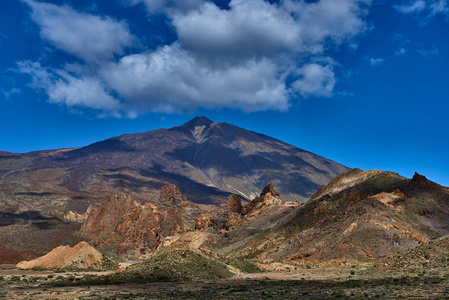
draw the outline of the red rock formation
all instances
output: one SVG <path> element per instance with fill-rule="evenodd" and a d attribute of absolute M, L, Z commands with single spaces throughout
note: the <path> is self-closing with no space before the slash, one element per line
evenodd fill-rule
<path fill-rule="evenodd" d="M 180 191 L 176 185 L 172 184 L 167 184 L 162 187 L 160 191 L 159 202 L 164 203 L 170 203 L 178 205 L 182 203 L 182 202 L 186 202 L 189 200 L 183 195 L 182 195 Z"/>
<path fill-rule="evenodd" d="M 427 179 L 426 177 L 415 172 L 414 177 L 413 175 L 412 181 L 411 179 L 405 188 L 403 192 L 407 195 L 414 195 L 418 193 L 426 192 L 431 191 L 435 192 L 444 193 L 444 188 L 441 186 Z"/>
<path fill-rule="evenodd" d="M 279 193 L 274 188 L 272 184 L 268 184 L 264 189 L 260 195 L 249 203 L 244 206 L 242 206 L 240 198 L 235 195 L 228 196 L 226 203 L 222 204 L 217 208 L 202 214 L 198 219 L 196 225 L 196 230 L 210 230 L 220 232 L 233 229 L 251 220 L 259 215 L 266 208 L 283 203 L 279 198 Z"/>
<path fill-rule="evenodd" d="M 273 185 L 270 182 L 263 190 L 259 197 L 255 198 L 251 202 L 244 206 L 242 210 L 242 214 L 247 215 L 257 215 L 261 209 L 265 206 L 269 206 L 274 204 L 278 202 L 280 202 L 280 193 L 275 190 Z"/>
<path fill-rule="evenodd" d="M 222 204 L 217 208 L 210 211 L 202 214 L 198 219 L 196 223 L 196 230 L 204 230 L 211 229 L 217 231 L 223 229 L 228 229 L 239 224 L 242 217 L 241 213 L 242 209 L 241 201 L 239 197 L 235 195 L 229 195 L 226 202 Z"/>
<path fill-rule="evenodd" d="M 132 209 L 133 200 L 130 196 L 123 193 L 119 193 L 111 196 L 106 196 L 99 208 L 95 209 L 91 207 L 89 208 L 90 212 L 86 220 L 82 226 L 80 232 L 96 242 L 101 247 L 103 243 L 108 245 L 109 241 L 104 241 L 107 237 L 113 239 L 116 228 L 122 217 L 131 207 Z"/>
<path fill-rule="evenodd" d="M 230 209 L 234 210 L 239 213 L 243 212 L 242 211 L 243 205 L 242 207 L 241 199 L 237 196 L 232 194 L 226 199 L 228 199 L 227 204 L 228 205 Z"/>
<path fill-rule="evenodd" d="M 194 223 L 200 215 L 200 208 L 188 200 L 174 184 L 167 184 L 161 188 L 158 204 L 147 203 L 143 204 L 135 200 L 130 196 L 122 193 L 105 198 L 105 200 L 98 209 L 92 209 L 86 221 L 81 228 L 81 233 L 91 239 L 101 248 L 107 246 L 116 245 L 117 254 L 123 256 L 138 256 L 150 254 L 160 246 L 165 237 L 175 235 L 194 228 Z"/>

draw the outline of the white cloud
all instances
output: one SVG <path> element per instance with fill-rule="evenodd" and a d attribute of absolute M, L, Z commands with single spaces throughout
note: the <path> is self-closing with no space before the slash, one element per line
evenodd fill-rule
<path fill-rule="evenodd" d="M 306 47 L 301 40 L 301 34 L 303 30 L 295 21 L 289 12 L 275 5 L 271 5 L 264 1 L 245 0 L 247 1 L 232 1 L 230 4 L 231 10 L 223 10 L 211 3 L 207 3 L 199 9 L 186 14 L 178 14 L 172 20 L 179 37 L 180 42 L 188 49 L 204 55 L 235 56 L 242 56 L 246 57 L 272 55 L 283 49 L 291 51 L 296 51 Z"/>
<path fill-rule="evenodd" d="M 336 81 L 334 73 L 330 66 L 322 66 L 318 64 L 312 63 L 304 66 L 300 69 L 298 71 L 300 78 L 292 84 L 293 89 L 301 93 L 305 97 L 313 95 L 315 96 L 330 97 L 332 94 Z"/>
<path fill-rule="evenodd" d="M 385 60 L 381 58 L 377 58 L 369 57 L 367 59 L 370 65 L 373 66 L 377 66 L 383 63 Z"/>
<path fill-rule="evenodd" d="M 400 48 L 395 51 L 395 56 L 402 56 L 406 55 L 408 51 L 407 50 L 406 48 Z"/>
<path fill-rule="evenodd" d="M 418 15 L 422 16 L 423 25 L 426 23 L 435 16 L 439 14 L 443 14 L 447 21 L 449 17 L 449 9 L 448 0 L 414 0 L 412 1 L 407 1 L 400 5 L 394 5 L 393 7 L 400 12 L 404 14 Z"/>
<path fill-rule="evenodd" d="M 20 94 L 21 92 L 21 90 L 17 88 L 13 88 L 9 90 L 4 90 L 2 89 L 0 90 L 3 95 L 6 99 L 10 99 L 13 95 Z"/>
<path fill-rule="evenodd" d="M 432 49 L 420 49 L 416 50 L 418 54 L 425 57 L 438 55 L 439 53 L 439 49 L 435 47 Z"/>
<path fill-rule="evenodd" d="M 18 63 L 19 71 L 25 74 L 29 74 L 33 80 L 32 84 L 34 87 L 44 89 L 48 96 L 49 103 L 63 104 L 69 107 L 75 107 L 88 108 L 106 111 L 116 116 L 121 109 L 121 103 L 107 92 L 105 86 L 98 78 L 86 76 L 78 77 L 63 70 L 58 70 L 42 67 L 39 63 L 26 61 Z"/>
<path fill-rule="evenodd" d="M 138 109 L 149 109 L 153 111 L 169 113 L 187 111 L 198 107 L 215 108 L 230 107 L 250 111 L 273 109 L 274 110 L 286 110 L 289 106 L 287 92 L 283 78 L 278 73 L 278 69 L 275 63 L 267 59 L 251 60 L 240 65 L 224 66 L 212 66 L 193 57 L 191 53 L 182 49 L 178 43 L 170 46 L 163 47 L 152 53 L 135 54 L 122 58 L 119 63 L 111 63 L 105 68 L 100 73 L 110 87 L 125 99 L 130 99 L 130 104 Z"/>
<path fill-rule="evenodd" d="M 399 11 L 405 14 L 416 13 L 418 13 L 424 10 L 426 6 L 426 5 L 425 1 L 421 0 L 416 0 L 418 1 L 409 2 L 402 5 L 394 5 L 394 8 Z"/>
<path fill-rule="evenodd" d="M 130 2 L 134 5 L 140 3 L 144 3 L 148 12 L 152 13 L 163 12 L 173 13 L 177 11 L 186 11 L 191 10 L 197 8 L 203 4 L 206 0 L 133 0 Z"/>
<path fill-rule="evenodd" d="M 339 44 L 365 31 L 367 27 L 362 18 L 365 12 L 362 8 L 364 2 L 351 0 L 323 0 L 314 3 L 286 0 L 277 5 L 261 0 L 234 0 L 229 3 L 230 10 L 223 10 L 211 3 L 206 3 L 198 9 L 185 14 L 177 14 L 173 16 L 173 22 L 181 42 L 187 49 L 204 54 L 227 56 L 243 56 L 247 57 L 273 55 L 281 51 L 291 54 L 305 53 L 310 54 L 318 54 L 323 52 L 329 40 Z"/>
<path fill-rule="evenodd" d="M 23 63 L 18 67 L 21 72 L 31 75 L 35 86 L 44 89 L 52 103 L 64 104 L 70 107 L 85 107 L 103 111 L 110 115 L 124 114 L 132 118 L 143 112 L 150 111 L 167 113 L 193 111 L 198 108 L 234 108 L 246 111 L 271 110 L 287 110 L 291 104 L 290 99 L 294 96 L 313 97 L 331 97 L 337 81 L 333 68 L 337 65 L 327 53 L 337 45 L 346 44 L 350 47 L 356 45 L 354 38 L 366 31 L 368 27 L 364 19 L 371 0 L 344 0 L 298 1 L 286 0 L 271 4 L 263 0 L 232 0 L 229 4 L 229 9 L 221 9 L 214 4 L 203 0 L 130 0 L 132 5 L 144 3 L 148 12 L 166 14 L 178 37 L 177 41 L 168 45 L 160 45 L 156 50 L 130 55 L 123 55 L 124 48 L 132 45 L 134 38 L 125 23 L 110 18 L 78 12 L 67 6 L 61 6 L 28 0 L 23 0 L 33 8 L 32 17 L 41 29 L 41 36 L 55 46 L 82 59 L 84 64 L 64 65 L 58 69 L 45 68 L 35 63 Z M 113 56 L 121 56 L 116 62 Z"/>
<path fill-rule="evenodd" d="M 395 56 L 405 56 L 409 52 L 409 48 L 413 46 L 412 42 L 408 39 L 402 34 L 396 34 L 393 38 L 393 44 L 396 49 L 394 53 Z"/>
<path fill-rule="evenodd" d="M 446 0 L 440 0 L 438 1 L 432 1 L 434 2 L 430 4 L 430 14 L 431 16 L 435 16 L 437 14 L 441 13 L 446 15 L 446 21 L 449 13 L 448 1 Z"/>
<path fill-rule="evenodd" d="M 131 46 L 135 38 L 130 32 L 126 23 L 117 21 L 108 17 L 95 16 L 90 14 L 77 12 L 68 6 L 58 6 L 53 4 L 34 1 L 35 0 L 22 0 L 32 8 L 31 18 L 37 23 L 40 28 L 40 36 L 56 47 L 89 62 L 95 62 L 102 61 L 113 58 L 114 54 L 122 54 L 125 47 Z"/>
<path fill-rule="evenodd" d="M 329 39 L 337 43 L 341 43 L 350 39 L 364 32 L 368 28 L 363 18 L 367 13 L 367 7 L 371 4 L 371 0 L 323 0 L 314 2 L 286 0 L 284 5 L 287 10 L 291 12 L 296 19 L 299 25 L 303 27 L 305 37 L 313 43 L 321 43 Z"/>

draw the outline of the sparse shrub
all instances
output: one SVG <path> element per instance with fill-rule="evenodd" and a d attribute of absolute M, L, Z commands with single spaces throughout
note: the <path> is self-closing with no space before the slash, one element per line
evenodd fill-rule
<path fill-rule="evenodd" d="M 344 290 L 340 290 L 336 291 L 333 295 L 334 296 L 340 298 L 345 296 Z"/>
<path fill-rule="evenodd" d="M 143 280 L 144 278 L 145 277 L 141 274 L 139 273 L 135 273 L 137 274 L 134 274 L 134 278 L 138 280 Z"/>
<path fill-rule="evenodd" d="M 112 281 L 111 280 L 110 276 L 106 275 L 102 277 L 102 281 L 106 284 L 108 284 Z"/>

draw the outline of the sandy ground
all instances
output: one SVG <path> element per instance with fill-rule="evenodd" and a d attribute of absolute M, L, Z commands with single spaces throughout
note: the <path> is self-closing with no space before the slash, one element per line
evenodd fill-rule
<path fill-rule="evenodd" d="M 136 299 L 331 299 L 335 298 L 344 299 L 393 299 L 402 298 L 433 299 L 438 298 L 447 299 L 449 282 L 447 280 L 435 282 L 433 278 L 391 281 L 387 280 L 374 280 L 370 281 L 362 280 L 344 281 L 272 280 L 266 278 L 280 278 L 281 274 L 269 274 L 254 274 L 256 278 L 263 276 L 264 280 L 245 277 L 241 277 L 223 280 L 202 282 L 129 284 L 94 286 L 78 286 L 45 288 L 41 287 L 18 287 L 0 290 L 0 299 L 14 300 L 19 299 Z"/>
<path fill-rule="evenodd" d="M 413 298 L 422 299 L 449 298 L 449 270 L 440 270 L 439 273 L 431 272 L 424 276 L 410 276 L 406 274 L 379 274 L 368 271 L 368 266 L 342 266 L 321 268 L 301 268 L 288 272 L 271 272 L 247 274 L 231 278 L 209 281 L 179 282 L 154 282 L 137 284 L 105 285 L 88 286 L 84 285 L 75 285 L 58 287 L 47 285 L 58 276 L 69 276 L 82 277 L 86 274 L 103 275 L 112 272 L 78 272 L 56 273 L 48 271 L 34 271 L 9 269 L 5 268 L 0 270 L 0 276 L 4 276 L 0 283 L 0 299 L 12 300 L 17 299 L 126 299 L 277 299 L 326 299 L 330 298 L 351 299 L 384 299 Z M 35 282 L 30 281 L 34 277 L 48 277 Z M 11 277 L 21 278 L 19 282 L 10 282 Z"/>

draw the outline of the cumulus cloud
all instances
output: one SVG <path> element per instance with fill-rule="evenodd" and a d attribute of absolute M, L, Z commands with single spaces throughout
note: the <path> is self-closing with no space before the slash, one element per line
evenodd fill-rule
<path fill-rule="evenodd" d="M 323 52 L 329 40 L 337 43 L 341 43 L 365 31 L 367 27 L 362 18 L 365 12 L 362 7 L 364 2 L 349 0 L 322 0 L 317 2 L 309 3 L 302 1 L 284 1 L 280 4 L 273 4 L 260 0 L 234 0 L 229 3 L 230 10 L 220 9 L 212 3 L 206 3 L 197 10 L 184 14 L 178 14 L 173 17 L 173 22 L 179 37 L 180 42 L 187 48 L 204 54 L 223 55 L 258 56 L 273 55 L 282 50 L 293 54 L 301 53 L 316 54 Z"/>
<path fill-rule="evenodd" d="M 242 56 L 246 57 L 272 55 L 281 49 L 297 51 L 305 46 L 301 40 L 301 33 L 303 29 L 298 25 L 288 11 L 264 1 L 231 1 L 229 10 L 223 10 L 212 3 L 207 3 L 199 9 L 186 14 L 178 14 L 172 20 L 178 34 L 179 40 L 187 49 L 207 55 L 234 56 Z"/>
<path fill-rule="evenodd" d="M 89 62 L 93 62 L 102 61 L 113 58 L 114 54 L 122 54 L 125 47 L 131 46 L 135 38 L 130 32 L 128 27 L 125 22 L 120 22 L 108 17 L 103 17 L 85 13 L 78 12 L 66 5 L 62 6 L 30 0 L 22 0 L 32 8 L 31 17 L 39 27 L 41 37 L 56 47 Z"/>
<path fill-rule="evenodd" d="M 283 2 L 286 9 L 291 12 L 299 24 L 304 30 L 303 35 L 313 43 L 320 43 L 325 42 L 328 38 L 338 44 L 348 40 L 368 29 L 363 17 L 367 14 L 367 7 L 371 4 L 371 0 L 332 0 L 310 1 L 299 1 L 287 0 Z"/>
<path fill-rule="evenodd" d="M 115 114 L 124 113 L 130 117 L 148 111 L 171 113 L 176 112 L 193 111 L 199 107 L 210 108 L 234 108 L 246 111 L 269 110 L 287 110 L 291 104 L 290 99 L 297 94 L 303 97 L 332 97 L 337 80 L 334 69 L 336 65 L 327 53 L 340 44 L 354 45 L 354 38 L 366 31 L 368 27 L 364 19 L 370 4 L 370 0 L 342 0 L 300 1 L 286 0 L 276 3 L 260 0 L 232 0 L 227 9 L 222 9 L 211 2 L 203 0 L 132 0 L 130 4 L 144 3 L 149 13 L 165 13 L 172 27 L 176 32 L 178 40 L 170 44 L 162 44 L 153 51 L 146 51 L 130 55 L 123 55 L 123 49 L 132 45 L 134 38 L 125 23 L 106 17 L 79 12 L 67 6 L 58 6 L 33 0 L 23 0 L 33 8 L 32 17 L 41 29 L 41 36 L 56 47 L 76 56 L 84 61 L 76 67 L 64 65 L 57 69 L 45 68 L 39 64 L 27 62 L 20 65 L 19 69 L 33 78 L 34 86 L 44 89 L 52 103 L 63 103 L 68 106 L 86 107 Z"/>
<path fill-rule="evenodd" d="M 78 77 L 66 71 L 62 70 L 41 67 L 40 63 L 25 61 L 18 64 L 20 72 L 31 75 L 32 81 L 32 85 L 36 87 L 44 89 L 49 98 L 49 102 L 59 104 L 64 104 L 69 107 L 74 107 L 89 108 L 111 112 L 116 117 L 121 109 L 121 102 L 107 93 L 104 84 L 96 77 L 87 77 L 89 76 Z"/>
<path fill-rule="evenodd" d="M 322 66 L 315 63 L 304 65 L 300 70 L 297 71 L 301 78 L 292 83 L 293 89 L 297 91 L 302 95 L 306 97 L 309 96 L 314 96 L 331 97 L 336 81 L 334 73 L 330 66 Z"/>
<path fill-rule="evenodd" d="M 279 76 L 276 64 L 268 59 L 257 60 L 253 59 L 242 64 L 213 67 L 193 57 L 191 53 L 181 48 L 178 44 L 163 47 L 152 53 L 137 54 L 124 57 L 117 63 L 111 63 L 100 72 L 105 81 L 121 96 L 126 99 L 133 99 L 133 103 L 143 108 L 147 107 L 154 111 L 169 113 L 190 110 L 197 107 L 216 108 L 230 107 L 251 111 L 272 109 L 279 110 L 285 110 L 289 107 L 286 87 L 283 76 Z"/>

